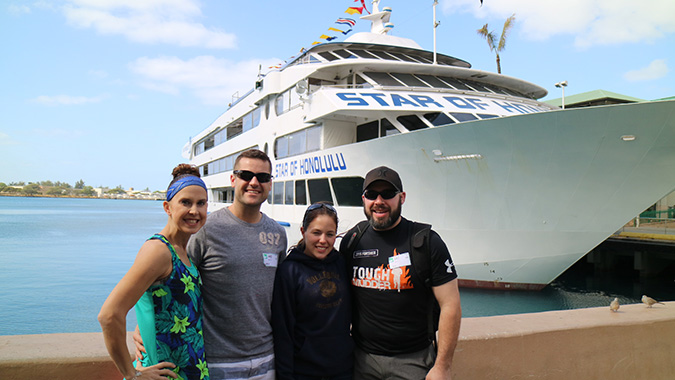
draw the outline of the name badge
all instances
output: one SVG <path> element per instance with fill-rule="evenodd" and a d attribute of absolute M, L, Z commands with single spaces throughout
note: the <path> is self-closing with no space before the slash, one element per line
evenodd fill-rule
<path fill-rule="evenodd" d="M 392 269 L 411 265 L 411 263 L 409 253 L 406 252 L 395 256 L 389 257 L 388 262 L 389 260 L 389 267 Z"/>
<path fill-rule="evenodd" d="M 278 254 L 276 253 L 263 253 L 263 262 L 266 267 L 277 267 L 278 261 Z"/>

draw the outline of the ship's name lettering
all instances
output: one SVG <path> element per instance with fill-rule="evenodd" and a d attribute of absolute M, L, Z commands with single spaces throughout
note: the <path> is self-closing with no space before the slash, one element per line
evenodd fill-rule
<path fill-rule="evenodd" d="M 343 171 L 347 169 L 347 165 L 344 157 L 342 153 L 335 153 L 333 154 L 317 155 L 304 158 L 301 158 L 289 161 L 276 163 L 274 170 L 274 177 L 277 178 L 294 177 L 294 176 L 311 174 Z"/>
<path fill-rule="evenodd" d="M 346 102 L 346 106 L 353 107 L 370 107 L 374 106 L 389 107 L 406 107 L 463 110 L 485 111 L 490 109 L 503 111 L 499 113 L 518 113 L 522 114 L 543 111 L 546 109 L 529 105 L 518 103 L 491 99 L 456 96 L 405 95 L 393 93 L 367 93 L 341 92 L 335 94 L 339 99 Z"/>

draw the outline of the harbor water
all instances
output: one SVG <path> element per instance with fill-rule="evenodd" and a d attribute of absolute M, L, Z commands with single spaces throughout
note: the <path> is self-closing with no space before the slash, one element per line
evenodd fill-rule
<path fill-rule="evenodd" d="M 159 201 L 49 198 L 0 197 L 0 254 L 3 264 L 0 268 L 0 335 L 95 332 L 100 332 L 97 314 L 106 297 L 133 262 L 137 251 L 145 240 L 165 226 L 166 216 Z M 539 292 L 514 291 L 510 292 L 469 289 L 460 289 L 464 317 L 473 317 L 607 306 L 615 296 L 623 303 L 638 303 L 642 292 L 666 300 L 673 300 L 672 278 L 668 283 L 639 280 L 633 277 L 595 276 L 581 264 L 564 274 L 556 281 Z M 128 316 L 128 330 L 133 329 L 136 323 L 133 311 Z"/>

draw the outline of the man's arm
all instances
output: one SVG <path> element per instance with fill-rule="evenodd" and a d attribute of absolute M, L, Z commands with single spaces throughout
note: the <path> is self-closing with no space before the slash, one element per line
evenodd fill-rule
<path fill-rule="evenodd" d="M 458 339 L 461 321 L 461 307 L 458 286 L 458 280 L 455 279 L 442 285 L 438 286 L 432 288 L 434 295 L 440 306 L 441 311 L 440 315 L 439 324 L 437 350 L 437 357 L 434 365 L 425 378 L 428 380 L 447 380 L 451 379 L 451 371 L 453 358 Z"/>

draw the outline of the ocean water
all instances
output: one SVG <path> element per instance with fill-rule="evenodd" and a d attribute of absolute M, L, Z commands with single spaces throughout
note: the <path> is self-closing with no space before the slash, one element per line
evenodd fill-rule
<path fill-rule="evenodd" d="M 88 332 L 101 332 L 97 319 L 98 311 L 109 293 L 131 265 L 139 248 L 146 239 L 163 228 L 167 219 L 160 201 L 50 198 L 0 197 L 0 273 L 0 335 Z M 580 267 L 567 272 L 552 284 L 538 292 L 512 292 L 460 289 L 464 317 L 472 317 L 606 306 L 616 296 L 623 304 L 640 302 L 641 293 L 649 294 L 660 300 L 671 300 L 675 298 L 674 280 L 645 282 L 630 276 L 610 276 L 598 277 Z M 136 324 L 135 315 L 132 310 L 127 317 L 127 329 L 132 330 Z"/>

